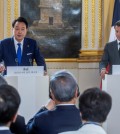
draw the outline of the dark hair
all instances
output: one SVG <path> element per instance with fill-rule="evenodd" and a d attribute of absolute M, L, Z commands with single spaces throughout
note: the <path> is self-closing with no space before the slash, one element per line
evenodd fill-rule
<path fill-rule="evenodd" d="M 18 108 L 20 104 L 20 100 L 21 102 L 19 94 L 15 88 L 9 85 L 1 85 L 0 88 L 0 125 L 2 125 L 7 124 L 10 120 L 11 122 L 13 118 L 17 112 Z"/>
<path fill-rule="evenodd" d="M 82 115 L 82 119 L 88 121 L 92 121 L 101 123 L 105 121 L 110 110 L 112 105 L 112 99 L 110 95 L 104 91 L 102 91 L 98 88 L 96 87 L 94 88 L 90 88 L 84 91 L 82 95 L 80 96 L 79 101 L 79 105 L 80 111 Z"/>
<path fill-rule="evenodd" d="M 7 82 L 4 78 L 4 77 L 0 75 L 0 86 L 3 85 L 7 84 Z"/>
<path fill-rule="evenodd" d="M 22 17 L 19 17 L 13 21 L 12 24 L 13 29 L 16 23 L 17 22 L 21 22 L 25 23 L 27 29 L 28 27 L 28 23 L 26 19 Z"/>
<path fill-rule="evenodd" d="M 61 102 L 68 102 L 74 98 L 76 90 L 78 90 L 78 86 L 76 81 L 74 77 L 70 72 L 66 71 L 59 71 L 53 75 L 50 80 L 50 89 L 54 95 L 56 100 L 60 101 Z"/>
<path fill-rule="evenodd" d="M 120 24 L 120 20 L 118 20 L 115 24 L 115 26 L 118 26 L 119 28 Z"/>

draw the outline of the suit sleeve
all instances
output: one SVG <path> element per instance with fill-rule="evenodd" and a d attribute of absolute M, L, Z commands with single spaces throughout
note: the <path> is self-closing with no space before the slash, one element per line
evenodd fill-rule
<path fill-rule="evenodd" d="M 47 109 L 43 108 L 41 108 L 35 115 L 35 116 L 28 121 L 26 128 L 27 134 L 38 134 L 40 130 L 39 123 L 38 122 L 42 122 L 42 118 L 41 121 L 38 119 L 37 120 L 37 116 L 43 112 L 47 111 Z M 44 120 L 44 119 L 43 118 L 43 120 Z M 40 121 L 38 121 L 38 120 L 39 120 Z"/>
<path fill-rule="evenodd" d="M 0 40 L 0 62 L 2 62 L 2 42 Z"/>
<path fill-rule="evenodd" d="M 11 132 L 17 134 L 26 134 L 26 128 L 25 121 L 24 117 L 23 117 L 19 115 L 18 115 L 16 120 L 14 124 L 13 122 L 10 127 Z"/>
<path fill-rule="evenodd" d="M 43 56 L 40 51 L 40 48 L 38 46 L 36 40 L 35 43 L 35 51 L 34 49 L 35 55 L 34 54 L 35 60 L 38 66 L 44 66 L 44 70 L 47 71 L 45 60 Z"/>
<path fill-rule="evenodd" d="M 108 48 L 108 44 L 105 45 L 107 46 L 105 46 L 103 55 L 99 65 L 100 73 L 101 71 L 102 68 L 106 68 L 109 63 L 109 57 Z"/>

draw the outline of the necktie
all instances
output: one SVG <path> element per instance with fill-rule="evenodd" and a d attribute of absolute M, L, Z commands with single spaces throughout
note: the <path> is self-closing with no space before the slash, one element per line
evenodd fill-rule
<path fill-rule="evenodd" d="M 18 45 L 17 54 L 18 62 L 20 65 L 21 61 L 21 43 L 16 44 Z"/>

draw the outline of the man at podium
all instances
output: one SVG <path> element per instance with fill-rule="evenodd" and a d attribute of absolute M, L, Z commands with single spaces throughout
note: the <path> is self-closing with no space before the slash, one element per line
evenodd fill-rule
<path fill-rule="evenodd" d="M 102 79 L 104 79 L 106 73 L 112 74 L 112 65 L 120 65 L 120 20 L 116 22 L 114 27 L 115 29 L 116 38 L 118 38 L 114 41 L 110 42 L 106 44 L 104 49 L 104 53 L 101 60 L 99 68 L 100 68 L 100 74 Z M 109 71 L 106 69 L 106 67 L 107 69 L 109 65 Z"/>
<path fill-rule="evenodd" d="M 25 37 L 27 33 L 28 27 L 28 23 L 26 19 L 22 17 L 18 17 L 18 18 L 14 20 L 12 24 L 13 32 L 13 37 L 4 39 L 0 43 L 0 62 L 2 62 L 5 64 L 1 64 L 0 67 L 0 72 L 1 72 L 5 71 L 7 66 L 33 66 L 34 58 L 36 63 L 39 66 L 44 66 L 45 74 L 46 72 L 46 64 L 44 58 L 40 52 L 40 50 L 35 40 L 28 38 Z"/>

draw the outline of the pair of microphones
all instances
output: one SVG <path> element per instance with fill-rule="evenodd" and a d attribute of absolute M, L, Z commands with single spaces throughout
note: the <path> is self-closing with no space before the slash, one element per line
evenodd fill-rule
<path fill-rule="evenodd" d="M 16 66 L 20 66 L 20 63 L 18 62 L 18 58 L 15 58 L 15 60 Z M 32 59 L 30 57 L 29 61 L 31 67 L 32 65 Z"/>

